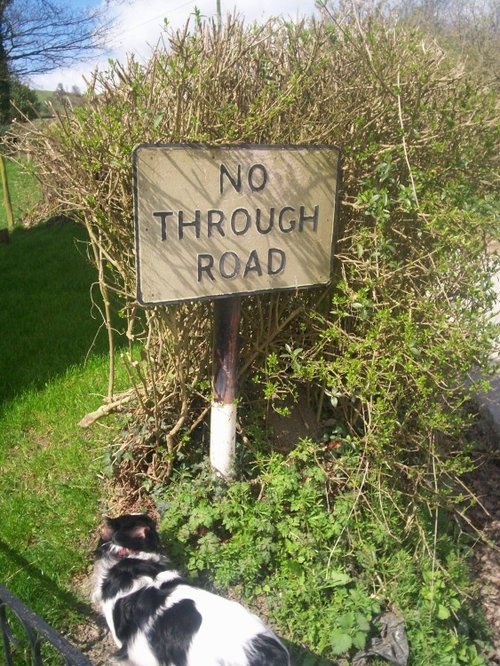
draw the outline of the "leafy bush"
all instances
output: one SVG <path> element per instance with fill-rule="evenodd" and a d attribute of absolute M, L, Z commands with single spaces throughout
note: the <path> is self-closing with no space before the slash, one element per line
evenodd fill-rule
<path fill-rule="evenodd" d="M 184 470 L 166 490 L 157 492 L 158 505 L 163 515 L 161 527 L 170 557 L 196 578 L 208 578 L 220 591 L 228 588 L 269 618 L 293 645 L 299 663 L 309 663 L 299 647 L 304 644 L 315 653 L 331 658 L 364 650 L 371 635 L 378 634 L 377 619 L 387 608 L 403 616 L 411 648 L 410 664 L 463 665 L 484 664 L 478 639 L 483 631 L 474 619 L 474 608 L 466 594 L 469 589 L 463 547 L 457 547 L 452 533 L 441 528 L 433 551 L 422 550 L 416 533 L 408 523 L 407 499 L 402 492 L 390 492 L 387 485 L 377 499 L 373 491 L 378 481 L 373 471 L 367 471 L 367 487 L 362 498 L 356 482 L 360 469 L 367 469 L 363 454 L 347 436 L 338 447 L 304 440 L 288 455 L 257 452 L 245 479 L 227 486 L 204 467 Z M 432 533 L 432 516 L 419 509 L 426 533 Z"/>
<path fill-rule="evenodd" d="M 140 313 L 135 298 L 135 269 L 130 162 L 131 149 L 139 142 L 198 142 L 331 143 L 343 147 L 344 170 L 341 217 L 344 225 L 332 289 L 245 299 L 243 306 L 241 372 L 261 376 L 270 353 L 280 360 L 273 386 L 282 382 L 296 394 L 301 383 L 316 386 L 315 400 L 322 404 L 326 395 L 349 430 L 365 434 L 368 447 L 379 451 L 428 449 L 436 429 L 448 432 L 455 425 L 458 406 L 463 400 L 463 376 L 473 363 L 485 363 L 491 334 L 484 321 L 492 300 L 489 277 L 493 268 L 484 247 L 496 230 L 487 202 L 494 188 L 490 171 L 495 150 L 494 94 L 415 30 L 391 24 L 376 12 L 361 15 L 354 12 L 315 23 L 274 23 L 247 27 L 232 17 L 222 26 L 210 22 L 172 36 L 167 50 L 159 48 L 145 67 L 131 59 L 125 66 L 115 63 L 108 72 L 97 74 L 88 94 L 87 105 L 62 114 L 56 123 L 25 135 L 38 148 L 39 172 L 49 202 L 79 216 L 88 228 L 106 302 L 111 290 L 119 295 L 128 336 L 144 343 L 142 359 L 130 359 L 130 373 L 149 394 L 141 403 L 152 424 L 151 448 L 141 453 L 142 469 L 158 479 L 171 472 L 173 460 L 206 408 L 210 362 L 210 317 L 207 303 L 162 307 Z M 299 350 L 296 369 L 280 354 L 286 343 Z"/>

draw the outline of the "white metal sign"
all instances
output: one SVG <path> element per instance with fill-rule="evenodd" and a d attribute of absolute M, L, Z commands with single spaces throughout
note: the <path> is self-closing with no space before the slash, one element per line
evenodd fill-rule
<path fill-rule="evenodd" d="M 139 145 L 133 152 L 138 299 L 141 304 L 147 305 L 305 287 L 327 283 L 330 279 L 336 224 L 336 207 L 339 165 L 339 150 L 329 146 L 279 146 L 257 145 L 211 146 L 173 144 L 169 145 Z"/>

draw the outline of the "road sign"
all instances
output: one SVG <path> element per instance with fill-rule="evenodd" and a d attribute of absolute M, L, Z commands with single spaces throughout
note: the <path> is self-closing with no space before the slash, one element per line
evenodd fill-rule
<path fill-rule="evenodd" d="M 143 145 L 136 147 L 133 154 L 138 301 L 144 305 L 149 305 L 307 287 L 327 283 L 330 278 L 335 236 L 339 164 L 339 150 L 330 146 L 285 146 L 251 145 L 209 146 L 187 144 Z"/>

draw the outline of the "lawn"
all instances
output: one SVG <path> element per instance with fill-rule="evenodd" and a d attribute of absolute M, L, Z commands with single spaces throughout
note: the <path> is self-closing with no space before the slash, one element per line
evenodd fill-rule
<path fill-rule="evenodd" d="M 70 366 L 85 360 L 88 354 L 103 354 L 107 348 L 106 337 L 97 305 L 92 307 L 91 296 L 99 303 L 99 290 L 94 285 L 96 273 L 86 257 L 85 230 L 71 223 L 57 223 L 26 230 L 17 227 L 11 235 L 11 244 L 0 246 L 0 269 L 2 277 L 2 307 L 0 311 L 0 375 L 3 379 L 0 386 L 0 403 L 21 393 L 27 388 L 43 388 L 49 379 L 61 374 Z"/>
<path fill-rule="evenodd" d="M 85 256 L 85 230 L 68 222 L 44 225 L 30 230 L 16 229 L 11 235 L 11 242 L 0 246 L 0 269 L 2 277 L 0 320 L 0 565 L 0 581 L 49 622 L 62 629 L 79 618 L 86 607 L 75 593 L 74 581 L 87 569 L 94 532 L 104 508 L 106 488 L 100 479 L 103 449 L 116 432 L 117 421 L 111 418 L 87 431 L 77 425 L 83 416 L 99 406 L 106 391 L 108 362 L 105 337 L 97 307 L 92 305 L 91 292 L 98 304 L 98 289 L 92 289 L 96 274 Z"/>

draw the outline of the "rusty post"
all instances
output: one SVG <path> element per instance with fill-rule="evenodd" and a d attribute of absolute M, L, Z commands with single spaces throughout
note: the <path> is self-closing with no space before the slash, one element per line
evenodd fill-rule
<path fill-rule="evenodd" d="M 228 297 L 214 301 L 213 382 L 213 396 L 211 408 L 210 443 L 210 460 L 213 468 L 223 477 L 229 479 L 235 476 L 235 446 L 238 357 L 239 352 L 238 343 L 241 302 L 241 297 Z"/>

